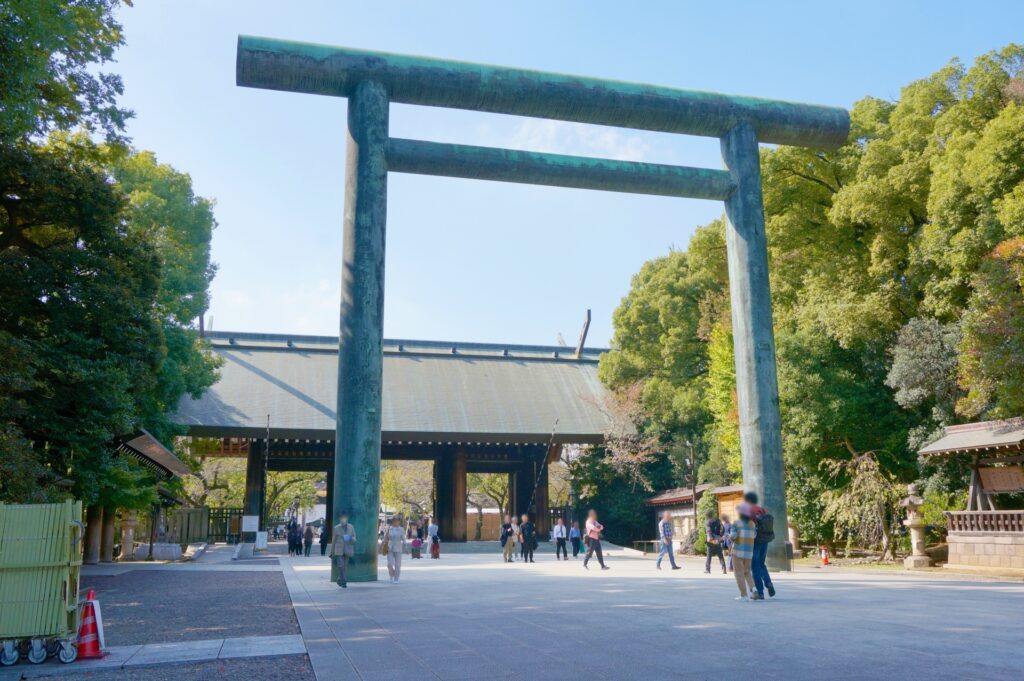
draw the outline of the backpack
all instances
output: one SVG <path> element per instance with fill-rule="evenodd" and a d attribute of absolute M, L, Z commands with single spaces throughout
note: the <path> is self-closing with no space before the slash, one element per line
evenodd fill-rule
<path fill-rule="evenodd" d="M 770 513 L 766 512 L 757 516 L 755 520 L 756 532 L 755 543 L 768 543 L 774 540 L 775 536 L 774 529 L 774 518 Z"/>

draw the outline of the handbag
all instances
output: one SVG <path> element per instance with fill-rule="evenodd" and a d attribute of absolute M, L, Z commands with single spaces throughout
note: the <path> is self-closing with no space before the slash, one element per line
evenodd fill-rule
<path fill-rule="evenodd" d="M 381 555 L 386 556 L 387 556 L 388 552 L 388 542 L 386 539 L 380 543 L 380 551 Z"/>

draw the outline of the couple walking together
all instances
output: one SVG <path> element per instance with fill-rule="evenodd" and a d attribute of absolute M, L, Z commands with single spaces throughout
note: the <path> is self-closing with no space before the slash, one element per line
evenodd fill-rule
<path fill-rule="evenodd" d="M 764 591 L 771 597 L 775 597 L 776 592 L 765 562 L 769 543 L 774 539 L 774 518 L 766 509 L 758 504 L 758 498 L 755 492 L 747 492 L 744 496 L 744 501 L 738 504 L 736 510 L 739 516 L 730 529 L 731 551 L 734 574 L 740 595 L 736 600 L 746 600 L 757 601 L 764 600 Z"/>

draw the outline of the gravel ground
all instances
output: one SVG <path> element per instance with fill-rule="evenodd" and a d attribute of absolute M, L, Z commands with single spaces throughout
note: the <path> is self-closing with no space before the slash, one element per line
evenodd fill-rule
<path fill-rule="evenodd" d="M 278 572 L 205 572 L 134 570 L 116 576 L 83 576 L 83 595 L 88 588 L 95 588 L 101 604 L 106 644 L 114 646 L 250 636 L 294 634 L 300 633 L 283 576 Z"/>
<path fill-rule="evenodd" d="M 316 681 L 307 655 L 297 655 L 277 658 L 268 657 L 221 660 L 198 663 L 73 673 L 57 676 L 45 677 L 45 681 L 178 681 L 183 680 L 205 681 L 213 679 L 220 681 Z"/>

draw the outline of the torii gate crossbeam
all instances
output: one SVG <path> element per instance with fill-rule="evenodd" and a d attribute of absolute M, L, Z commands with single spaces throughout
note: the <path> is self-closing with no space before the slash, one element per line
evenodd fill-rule
<path fill-rule="evenodd" d="M 376 539 L 379 492 L 384 272 L 387 173 L 393 171 L 719 200 L 724 201 L 728 222 L 726 234 L 744 482 L 771 510 L 784 538 L 787 521 L 774 342 L 758 146 L 760 142 L 829 149 L 846 143 L 850 117 L 845 109 L 728 95 L 254 37 L 239 36 L 235 81 L 242 86 L 349 98 L 335 468 L 335 504 L 350 512 L 360 540 L 350 580 L 376 580 Z M 688 168 L 395 139 L 388 136 L 390 102 L 472 110 L 719 138 L 726 170 Z M 772 543 L 768 563 L 777 569 L 789 567 L 784 540 Z"/>

